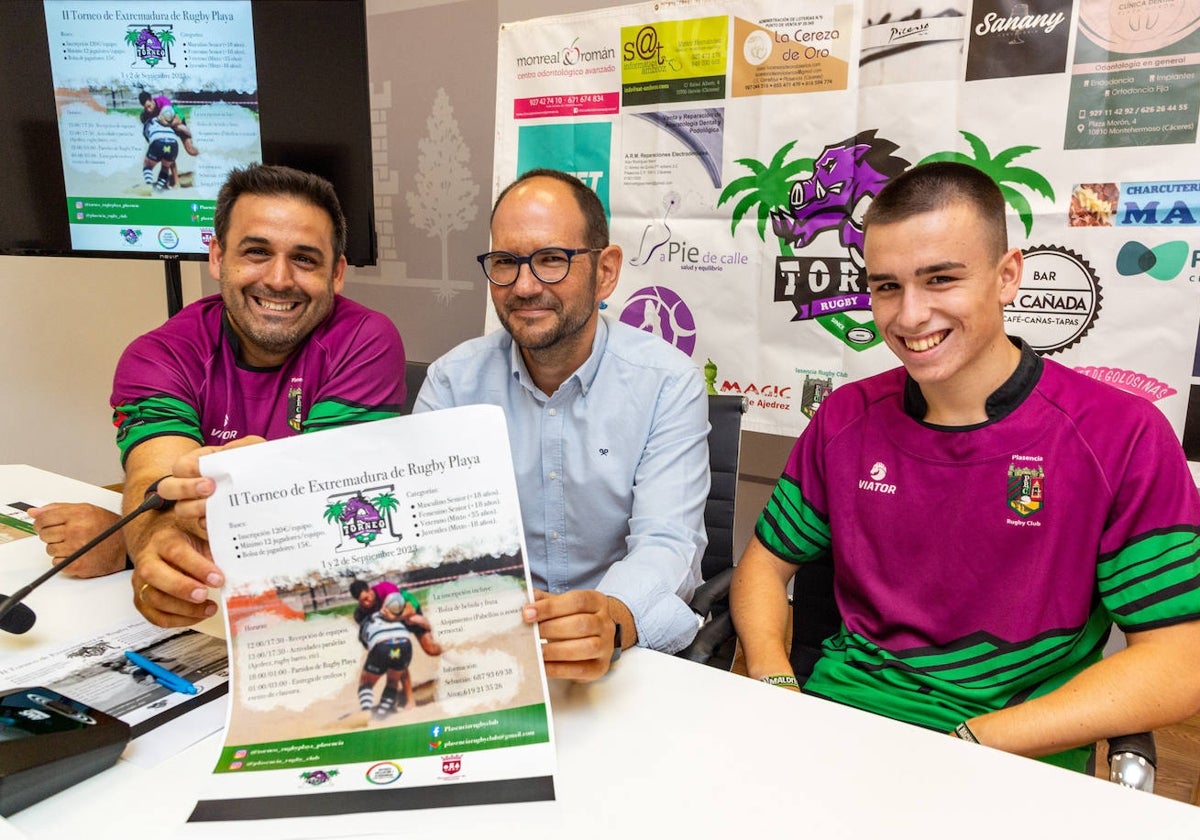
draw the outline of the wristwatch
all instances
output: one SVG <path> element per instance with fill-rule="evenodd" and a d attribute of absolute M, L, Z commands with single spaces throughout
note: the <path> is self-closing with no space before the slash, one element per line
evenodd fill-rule
<path fill-rule="evenodd" d="M 613 644 L 613 649 L 610 660 L 610 665 L 616 663 L 620 658 L 622 651 L 622 627 L 620 623 L 615 623 L 615 630 Z"/>

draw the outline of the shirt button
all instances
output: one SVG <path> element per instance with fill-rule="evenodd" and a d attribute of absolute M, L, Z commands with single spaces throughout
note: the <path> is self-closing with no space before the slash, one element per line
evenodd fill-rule
<path fill-rule="evenodd" d="M 556 540 L 559 539 L 559 532 L 555 531 L 552 531 L 550 535 L 552 539 Z"/>
<path fill-rule="evenodd" d="M 552 415 L 552 417 L 557 415 L 557 409 L 555 408 L 550 408 L 548 412 L 551 417 Z"/>
<path fill-rule="evenodd" d="M 557 472 L 552 470 L 549 474 L 549 478 L 552 480 L 556 480 L 557 478 Z"/>

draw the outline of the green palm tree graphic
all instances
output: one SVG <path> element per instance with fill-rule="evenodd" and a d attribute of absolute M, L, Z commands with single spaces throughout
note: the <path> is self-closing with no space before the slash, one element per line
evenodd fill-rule
<path fill-rule="evenodd" d="M 392 493 L 383 493 L 371 500 L 373 504 L 381 513 L 390 514 L 399 507 L 399 501 Z"/>
<path fill-rule="evenodd" d="M 731 234 L 736 232 L 737 227 L 747 213 L 757 205 L 757 233 L 764 242 L 766 226 L 771 210 L 778 208 L 788 209 L 790 202 L 790 193 L 793 180 L 812 175 L 815 158 L 804 157 L 785 162 L 786 157 L 797 141 L 793 140 L 781 147 L 767 165 L 749 157 L 734 161 L 751 170 L 751 174 L 733 180 L 726 186 L 718 200 L 718 207 L 739 193 L 746 193 L 735 205 L 731 214 Z M 815 316 L 817 322 L 846 345 L 858 351 L 873 347 L 882 340 L 877 336 L 869 343 L 862 344 L 846 341 L 847 319 L 843 314 Z M 788 258 L 794 255 L 792 248 L 783 238 L 777 237 L 781 255 Z M 862 323 L 875 333 L 873 320 Z"/>
<path fill-rule="evenodd" d="M 749 168 L 752 174 L 738 178 L 730 182 L 723 191 L 718 201 L 719 207 L 738 193 L 747 192 L 735 206 L 731 214 L 731 234 L 736 233 L 736 228 L 748 211 L 757 204 L 757 233 L 765 243 L 765 228 L 771 209 L 788 206 L 792 180 L 800 176 L 811 174 L 815 162 L 814 158 L 799 158 L 784 164 L 785 158 L 797 141 L 793 140 L 779 149 L 767 165 L 750 158 L 739 159 L 735 162 Z M 781 247 L 786 246 L 781 240 Z"/>
<path fill-rule="evenodd" d="M 1021 187 L 1037 193 L 1051 201 L 1054 201 L 1054 192 L 1048 180 L 1037 171 L 1024 167 L 1010 165 L 1014 160 L 1040 148 L 1035 146 L 1014 146 L 992 157 L 985 143 L 978 137 L 970 132 L 959 130 L 972 149 L 973 156 L 958 151 L 947 151 L 931 154 L 919 162 L 947 161 L 963 163 L 981 170 L 995 181 L 1008 205 L 1014 209 L 1024 225 L 1026 238 L 1030 235 L 1033 224 L 1033 215 L 1030 202 L 1016 187 Z"/>
<path fill-rule="evenodd" d="M 345 501 L 339 501 L 331 504 L 324 510 L 324 518 L 327 523 L 331 523 L 339 519 L 343 514 L 345 507 Z"/>

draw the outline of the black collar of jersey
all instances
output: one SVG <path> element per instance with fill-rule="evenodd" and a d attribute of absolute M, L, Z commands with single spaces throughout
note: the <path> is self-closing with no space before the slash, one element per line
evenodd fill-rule
<path fill-rule="evenodd" d="M 904 411 L 908 416 L 930 428 L 966 431 L 984 426 L 1001 420 L 1021 405 L 1033 390 L 1040 378 L 1044 366 L 1043 361 L 1024 340 L 1010 336 L 1009 340 L 1022 351 L 1019 363 L 1010 377 L 988 397 L 985 403 L 986 421 L 969 426 L 949 427 L 926 423 L 923 419 L 927 412 L 928 406 L 918 384 L 910 376 L 906 376 L 904 392 Z"/>
<path fill-rule="evenodd" d="M 222 332 L 225 339 L 229 343 L 233 353 L 233 357 L 238 368 L 253 372 L 266 372 L 279 370 L 283 365 L 261 367 L 248 364 L 242 361 L 240 350 L 240 339 L 233 327 L 228 311 L 222 308 Z"/>

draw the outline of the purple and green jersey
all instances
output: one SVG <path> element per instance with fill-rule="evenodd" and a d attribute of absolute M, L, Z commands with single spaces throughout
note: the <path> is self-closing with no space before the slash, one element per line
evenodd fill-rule
<path fill-rule="evenodd" d="M 963 720 L 1050 692 L 1100 658 L 1112 622 L 1132 633 L 1200 618 L 1200 499 L 1173 429 L 1153 404 L 1082 376 L 1023 347 L 1022 362 L 1014 376 L 989 399 L 987 423 L 953 430 L 917 421 L 924 413 L 919 388 L 899 369 L 841 387 L 826 399 L 799 440 L 757 525 L 756 536 L 775 555 L 795 564 L 831 553 L 842 628 L 826 642 L 806 691 L 887 716 L 947 732 Z M 1088 751 L 1074 750 L 1047 760 L 1080 769 Z"/>
<path fill-rule="evenodd" d="M 405 397 L 405 356 L 400 336 L 390 318 L 338 295 L 331 313 L 281 367 L 253 368 L 237 362 L 238 338 L 228 324 L 219 294 L 190 304 L 158 328 L 134 340 L 124 352 L 116 370 L 111 400 L 122 464 L 132 448 L 150 438 L 167 435 L 188 437 L 203 445 L 218 445 L 252 434 L 270 439 L 398 415 Z"/>

